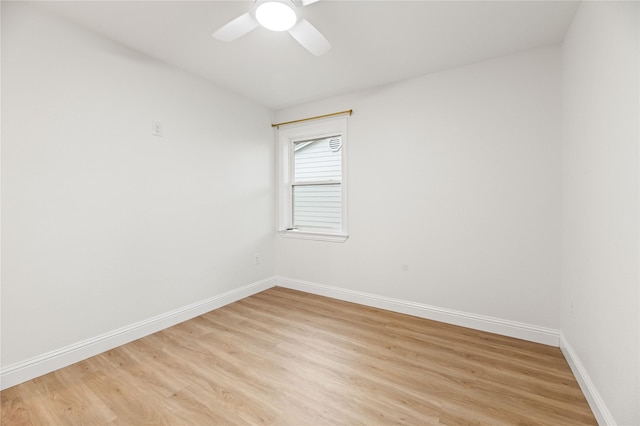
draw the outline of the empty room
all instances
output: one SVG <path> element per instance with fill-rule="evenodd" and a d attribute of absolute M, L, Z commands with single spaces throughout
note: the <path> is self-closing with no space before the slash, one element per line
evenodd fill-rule
<path fill-rule="evenodd" d="M 640 425 L 640 3 L 636 1 L 357 1 L 314 0 L 158 1 L 1 1 L 1 143 L 0 424 L 5 425 L 390 425 Z"/>

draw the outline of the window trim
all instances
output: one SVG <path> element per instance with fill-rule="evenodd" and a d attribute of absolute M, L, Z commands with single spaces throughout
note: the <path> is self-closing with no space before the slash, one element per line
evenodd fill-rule
<path fill-rule="evenodd" d="M 309 122 L 292 124 L 277 129 L 277 163 L 278 195 L 277 232 L 281 237 L 336 242 L 345 242 L 348 237 L 348 175 L 347 171 L 348 157 L 347 117 L 333 117 Z M 307 228 L 293 229 L 292 225 L 293 217 L 292 193 L 293 167 L 293 146 L 295 142 L 324 138 L 340 136 L 342 140 L 342 177 L 340 182 L 333 182 L 340 184 L 342 200 L 341 209 L 341 230 L 334 232 Z"/>

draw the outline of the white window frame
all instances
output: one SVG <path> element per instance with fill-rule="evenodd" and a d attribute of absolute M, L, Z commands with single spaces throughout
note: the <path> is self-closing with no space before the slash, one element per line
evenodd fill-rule
<path fill-rule="evenodd" d="M 277 131 L 277 143 L 278 147 L 277 164 L 278 194 L 278 221 L 277 228 L 279 235 L 283 237 L 335 242 L 345 242 L 348 237 L 348 201 L 347 197 L 348 181 L 347 166 L 348 162 L 347 123 L 347 117 L 335 117 L 284 126 Z M 317 139 L 341 136 L 342 151 L 341 206 L 341 229 L 334 231 L 326 231 L 313 228 L 293 228 L 292 182 L 293 178 L 293 147 L 295 142 Z"/>

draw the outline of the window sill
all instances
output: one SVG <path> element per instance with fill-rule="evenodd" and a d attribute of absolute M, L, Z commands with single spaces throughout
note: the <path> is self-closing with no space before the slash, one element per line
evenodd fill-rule
<path fill-rule="evenodd" d="M 317 233 L 305 231 L 293 230 L 284 230 L 277 232 L 281 237 L 288 238 L 302 239 L 319 241 L 332 242 L 344 243 L 348 239 L 348 235 L 339 234 L 321 233 Z"/>

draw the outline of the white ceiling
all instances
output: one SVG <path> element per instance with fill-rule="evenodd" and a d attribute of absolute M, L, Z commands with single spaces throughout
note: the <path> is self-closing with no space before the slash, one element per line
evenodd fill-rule
<path fill-rule="evenodd" d="M 232 19 L 250 10 L 254 1 L 146 1 L 92 1 L 46 2 L 45 7 L 89 29 L 107 36 L 133 48 L 198 75 L 271 108 L 278 109 L 349 92 L 378 86 L 439 70 L 471 63 L 519 51 L 561 42 L 578 7 L 578 1 L 336 1 L 324 0 L 299 9 L 299 13 L 319 29 L 332 44 L 332 49 L 324 55 L 316 57 L 307 52 L 287 33 L 275 33 L 260 27 L 239 39 L 228 43 L 214 40 L 210 34 Z"/>

